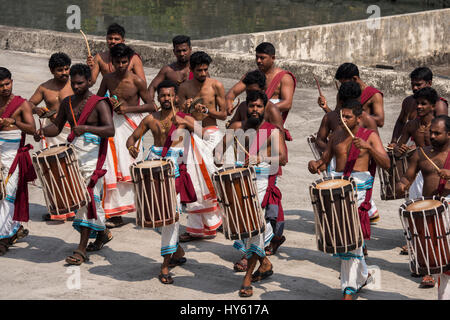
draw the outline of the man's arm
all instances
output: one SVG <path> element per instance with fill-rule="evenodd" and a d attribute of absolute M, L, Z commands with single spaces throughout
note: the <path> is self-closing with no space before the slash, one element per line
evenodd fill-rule
<path fill-rule="evenodd" d="M 372 133 L 369 137 L 368 141 L 364 141 L 363 139 L 356 137 L 352 140 L 356 148 L 363 149 L 367 149 L 371 157 L 374 159 L 378 166 L 386 170 L 390 168 L 390 160 L 380 138 L 377 133 Z"/>
<path fill-rule="evenodd" d="M 308 164 L 308 169 L 311 173 L 315 174 L 319 174 L 323 171 L 325 171 L 332 158 L 334 153 L 333 150 L 333 146 L 335 142 L 333 136 L 329 141 L 326 146 L 326 148 L 322 155 L 320 159 L 316 161 L 315 160 L 311 160 Z"/>
<path fill-rule="evenodd" d="M 89 132 L 102 138 L 114 137 L 115 130 L 111 113 L 110 107 L 108 103 L 102 100 L 97 103 L 95 108 L 97 113 L 98 119 L 98 124 L 100 124 L 96 126 L 88 125 L 82 125 L 74 127 L 73 130 L 76 136 L 79 136 L 86 132 Z"/>
<path fill-rule="evenodd" d="M 398 157 L 407 152 L 409 149 L 406 145 L 406 144 L 410 138 L 412 136 L 411 131 L 413 128 L 413 121 L 409 121 L 403 128 L 402 133 L 399 139 L 397 144 L 394 147 L 394 152 L 397 157 Z"/>
<path fill-rule="evenodd" d="M 135 146 L 136 142 L 143 137 L 146 132 L 150 129 L 152 121 L 153 121 L 154 117 L 150 114 L 143 119 L 139 125 L 133 132 L 129 137 L 126 142 L 126 145 L 130 154 L 133 158 L 136 158 L 139 152 L 139 151 Z"/>
<path fill-rule="evenodd" d="M 100 71 L 100 63 L 99 61 L 101 58 L 99 53 L 98 53 L 94 56 L 96 57 L 89 56 L 87 59 L 87 65 L 90 67 L 91 71 L 91 79 L 89 83 L 91 87 L 92 86 L 95 84 Z"/>
<path fill-rule="evenodd" d="M 372 108 L 373 112 L 372 116 L 376 122 L 378 127 L 383 127 L 384 123 L 384 117 L 385 119 L 384 112 L 384 106 L 383 97 L 380 93 L 376 93 L 372 98 Z"/>
<path fill-rule="evenodd" d="M 107 84 L 106 77 L 103 77 L 99 88 L 97 92 L 97 96 L 104 97 L 107 92 L 108 88 L 107 89 Z"/>
<path fill-rule="evenodd" d="M 132 57 L 131 61 L 132 65 L 132 70 L 138 77 L 144 81 L 144 87 L 147 88 L 147 84 L 144 70 L 143 65 L 143 63 L 140 57 L 136 54 Z"/>
<path fill-rule="evenodd" d="M 149 103 L 151 103 L 155 104 L 155 109 L 156 107 L 156 105 L 154 101 L 155 97 L 156 90 L 158 85 L 166 78 L 166 74 L 167 70 L 169 67 L 167 65 L 160 69 L 160 70 L 154 79 L 153 79 L 148 87 L 148 91 Z"/>
<path fill-rule="evenodd" d="M 13 120 L 14 118 L 15 123 L 14 123 L 19 129 L 27 134 L 33 135 L 36 131 L 35 124 L 32 111 L 32 105 L 27 101 L 26 101 L 22 103 L 22 104 L 19 108 L 19 112 L 14 112 L 16 113 L 12 115 Z M 5 119 L 3 120 L 7 120 L 9 119 Z"/>
<path fill-rule="evenodd" d="M 51 124 L 46 127 L 42 128 L 42 130 L 37 130 L 35 134 L 35 141 L 39 141 L 40 137 L 38 136 L 54 137 L 60 134 L 60 133 L 63 129 L 66 122 L 67 122 L 67 118 L 66 111 L 68 107 L 68 102 L 70 98 L 71 97 L 66 97 L 61 103 L 56 118 L 53 120 Z"/>
<path fill-rule="evenodd" d="M 215 81 L 214 85 L 215 93 L 215 101 L 216 106 L 209 108 L 208 113 L 209 116 L 213 118 L 218 119 L 223 121 L 226 120 L 227 116 L 225 97 L 225 91 L 224 87 L 222 83 L 218 81 Z M 216 107 L 217 106 L 219 106 L 219 111 L 217 111 Z"/>
<path fill-rule="evenodd" d="M 263 160 L 269 163 L 277 163 L 281 166 L 285 166 L 287 162 L 286 147 L 285 143 L 284 134 L 279 134 L 282 132 L 278 129 L 274 129 L 272 132 L 270 139 L 271 139 L 271 156 L 269 157 L 265 157 L 261 160 Z"/>
<path fill-rule="evenodd" d="M 244 75 L 239 82 L 234 85 L 227 93 L 225 97 L 226 103 L 226 109 L 227 115 L 231 115 L 234 110 L 233 107 L 233 102 L 241 93 L 245 91 L 246 87 L 246 86 L 242 81 L 245 76 L 246 75 Z"/>
<path fill-rule="evenodd" d="M 412 155 L 408 158 L 408 167 L 403 177 L 401 177 L 399 183 L 398 181 L 395 187 L 397 193 L 404 193 L 410 186 L 415 179 L 417 174 L 419 170 L 418 164 L 419 160 L 419 157 L 418 150 L 414 150 Z"/>
<path fill-rule="evenodd" d="M 152 103 L 151 102 L 147 88 L 146 84 L 143 80 L 138 77 L 135 77 L 135 81 L 134 82 L 136 86 L 138 89 L 138 93 L 139 97 L 143 100 L 145 104 L 138 106 L 122 106 L 121 109 L 121 113 L 136 113 L 153 112 L 157 111 L 156 104 Z"/>
<path fill-rule="evenodd" d="M 278 108 L 279 108 L 280 112 L 285 112 L 290 110 L 292 106 L 293 97 L 294 93 L 294 82 L 292 78 L 289 74 L 285 74 L 281 80 L 281 86 L 280 99 L 281 101 L 275 104 Z"/>
<path fill-rule="evenodd" d="M 31 104 L 32 112 L 38 115 L 38 116 L 42 116 L 45 112 L 46 111 L 42 108 L 36 107 L 44 100 L 44 96 L 41 84 L 36 90 L 30 99 L 28 100 Z"/>
<path fill-rule="evenodd" d="M 323 116 L 319 129 L 317 133 L 316 144 L 319 150 L 323 152 L 327 148 L 328 138 L 329 135 L 331 130 L 330 129 L 328 123 L 328 113 Z"/>
<path fill-rule="evenodd" d="M 439 99 L 436 103 L 435 106 L 435 115 L 436 117 L 440 115 L 448 115 L 448 104 L 443 101 Z"/>
<path fill-rule="evenodd" d="M 391 144 L 393 143 L 397 143 L 398 140 L 402 133 L 404 127 L 408 120 L 407 103 L 407 98 L 405 98 L 402 103 L 401 111 L 396 121 L 393 132 L 391 140 Z"/>

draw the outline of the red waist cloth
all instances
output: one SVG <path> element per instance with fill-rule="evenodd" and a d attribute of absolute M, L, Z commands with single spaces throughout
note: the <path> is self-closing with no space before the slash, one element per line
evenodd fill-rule
<path fill-rule="evenodd" d="M 176 183 L 176 192 L 180 194 L 180 202 L 185 204 L 188 203 L 192 203 L 197 201 L 197 198 L 194 187 L 189 174 L 188 174 L 186 165 L 182 162 L 179 166 L 179 172 L 180 176 L 176 178 L 175 185 Z"/>
<path fill-rule="evenodd" d="M 276 177 L 278 175 L 270 175 L 268 181 L 268 188 L 267 186 L 266 192 L 262 201 L 261 208 L 265 208 L 269 205 L 277 205 L 278 207 L 278 211 L 277 222 L 283 222 L 284 220 L 284 213 L 281 202 L 282 198 L 282 194 L 279 188 L 275 185 Z"/>

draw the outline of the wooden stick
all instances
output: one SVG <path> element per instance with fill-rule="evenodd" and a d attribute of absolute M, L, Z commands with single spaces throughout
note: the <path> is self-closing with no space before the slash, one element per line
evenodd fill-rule
<path fill-rule="evenodd" d="M 69 98 L 69 105 L 73 118 L 75 126 L 77 126 L 77 124 L 74 114 L 72 107 L 71 100 L 71 98 Z"/>
<path fill-rule="evenodd" d="M 85 40 L 86 45 L 88 52 L 88 56 L 91 56 L 91 53 L 87 38 L 83 31 L 80 29 L 80 32 L 83 36 Z"/>
<path fill-rule="evenodd" d="M 436 168 L 438 172 L 441 170 L 431 159 L 427 156 L 422 147 L 419 147 L 426 159 Z"/>
<path fill-rule="evenodd" d="M 353 134 L 344 121 L 342 115 L 342 110 L 340 110 L 340 118 L 346 129 L 352 138 L 354 138 L 354 135 Z"/>
<path fill-rule="evenodd" d="M 138 140 L 137 150 L 139 151 L 140 144 L 143 136 L 144 135 L 143 131 L 140 135 L 139 142 Z"/>
<path fill-rule="evenodd" d="M 322 93 L 320 85 L 316 76 L 313 74 L 314 80 L 315 78 L 316 83 L 319 93 L 320 96 L 323 96 L 323 93 Z"/>
<path fill-rule="evenodd" d="M 239 146 L 246 154 L 250 159 L 250 156 L 249 151 L 248 153 L 244 146 L 242 146 L 242 145 L 239 141 L 235 135 L 234 137 Z"/>

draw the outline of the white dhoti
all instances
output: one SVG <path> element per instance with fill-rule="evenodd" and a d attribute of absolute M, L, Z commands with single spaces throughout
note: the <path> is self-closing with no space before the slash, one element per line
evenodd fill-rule
<path fill-rule="evenodd" d="M 105 163 L 108 171 L 105 176 L 104 197 L 104 201 L 103 205 L 107 219 L 116 216 L 120 216 L 136 210 L 135 203 L 134 187 L 132 181 L 129 167 L 134 163 L 143 160 L 143 145 L 141 140 L 138 157 L 135 159 L 131 157 L 126 146 L 126 142 L 143 119 L 144 114 L 134 114 L 118 115 L 114 112 L 113 118 L 115 129 L 115 137 L 109 138 L 109 142 L 107 156 Z"/>
<path fill-rule="evenodd" d="M 333 256 L 339 257 L 341 260 L 341 285 L 342 293 L 351 295 L 357 293 L 366 282 L 368 277 L 368 271 L 363 252 L 363 246 L 345 253 L 339 253 Z M 367 170 L 366 172 L 352 172 L 351 177 L 353 177 L 356 184 L 357 208 L 364 202 L 367 190 L 372 188 L 374 179 Z M 343 172 L 331 172 L 331 176 L 341 176 Z"/>
<path fill-rule="evenodd" d="M 419 171 L 414 181 L 411 185 L 409 189 L 409 194 L 408 199 L 411 200 L 412 200 L 423 197 L 422 196 L 423 187 L 424 181 L 423 176 L 421 171 Z"/>
<path fill-rule="evenodd" d="M 100 137 L 88 133 L 74 139 L 73 143 L 78 160 L 81 173 L 84 178 L 87 186 L 96 167 L 99 154 Z M 97 219 L 89 219 L 87 206 L 80 208 L 77 212 L 72 226 L 78 231 L 80 231 L 80 227 L 87 227 L 91 229 L 90 238 L 96 238 L 97 232 L 106 230 L 105 221 L 105 214 L 101 202 L 101 195 L 103 180 L 102 176 L 97 182 L 94 188 L 94 196 Z M 102 168 L 105 169 L 105 164 Z"/>
<path fill-rule="evenodd" d="M 188 213 L 186 230 L 190 235 L 199 237 L 216 235 L 216 230 L 222 223 L 221 214 L 221 210 L 218 204 L 217 199 L 212 183 L 211 176 L 217 169 L 214 163 L 213 152 L 218 143 L 222 141 L 223 135 L 217 126 L 206 128 L 206 132 L 203 139 L 195 134 L 191 134 L 191 142 L 187 156 L 187 171 L 191 178 L 196 194 L 197 198 L 196 202 L 186 204 L 186 212 Z"/>
<path fill-rule="evenodd" d="M 15 206 L 14 203 L 16 195 L 18 180 L 18 175 L 19 171 L 17 167 L 16 169 L 9 179 L 5 188 L 6 190 L 5 198 L 0 201 L 0 239 L 4 239 L 9 238 L 15 235 L 20 227 L 20 222 L 16 221 L 13 221 L 14 211 Z M 0 162 L 3 178 L 6 179 L 8 175 L 8 172 L 17 153 L 21 139 L 21 130 L 14 130 L 12 131 L 0 131 Z"/>
<path fill-rule="evenodd" d="M 157 230 L 161 235 L 161 256 L 173 254 L 177 251 L 179 243 L 179 220 L 175 223 L 170 225 L 157 228 Z M 178 178 L 180 176 L 178 164 L 179 159 L 183 157 L 183 148 L 171 147 L 168 151 L 164 159 L 171 159 L 175 166 L 175 178 Z M 145 160 L 162 159 L 162 155 L 163 147 L 158 147 L 152 146 Z M 181 215 L 181 209 L 180 196 L 181 195 L 177 194 L 177 209 Z"/>
<path fill-rule="evenodd" d="M 438 284 L 438 300 L 450 300 L 450 274 L 448 273 L 445 273 L 441 274 L 437 274 L 433 276 Z"/>
<path fill-rule="evenodd" d="M 254 253 L 258 254 L 261 258 L 265 256 L 265 247 L 267 247 L 274 235 L 272 226 L 266 214 L 266 227 L 264 233 L 256 236 L 249 239 L 240 240 L 236 240 L 232 246 L 245 254 L 246 254 L 248 259 Z M 256 174 L 256 184 L 258 195 L 258 199 L 261 204 L 263 200 L 268 186 L 268 182 L 270 171 L 270 165 L 264 162 L 254 166 Z M 267 209 L 271 206 L 269 205 L 265 211 L 267 214 Z"/>
<path fill-rule="evenodd" d="M 70 123 L 66 123 L 63 128 L 59 135 L 55 137 L 44 137 L 41 141 L 41 148 L 43 149 L 54 145 L 63 144 L 67 143 L 67 138 L 71 131 Z M 49 118 L 45 118 L 43 121 L 42 126 L 43 128 L 53 123 L 51 121 Z"/>

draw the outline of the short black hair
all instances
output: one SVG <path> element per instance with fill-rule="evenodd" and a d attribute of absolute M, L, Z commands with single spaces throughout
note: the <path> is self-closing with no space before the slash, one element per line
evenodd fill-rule
<path fill-rule="evenodd" d="M 339 80 L 342 79 L 350 79 L 354 76 L 358 76 L 359 78 L 359 70 L 357 66 L 355 64 L 351 63 L 342 63 L 338 68 L 335 75 L 335 79 Z"/>
<path fill-rule="evenodd" d="M 119 34 L 123 39 L 125 36 L 125 28 L 120 25 L 116 23 L 112 23 L 114 24 L 109 25 L 107 29 L 107 35 L 114 34 Z"/>
<path fill-rule="evenodd" d="M 194 52 L 190 57 L 190 67 L 193 71 L 194 70 L 196 66 L 205 64 L 209 66 L 212 61 L 212 58 L 206 53 L 202 51 L 196 51 L 198 52 Z"/>
<path fill-rule="evenodd" d="M 422 88 L 415 93 L 414 94 L 414 99 L 423 98 L 425 99 L 433 105 L 438 101 L 439 97 L 436 91 L 436 90 L 431 87 L 425 87 L 423 88 Z"/>
<path fill-rule="evenodd" d="M 70 57 L 66 54 L 62 52 L 58 52 L 53 54 L 52 54 L 49 60 L 48 67 L 49 65 L 50 70 L 54 70 L 56 68 L 60 67 L 69 66 L 71 65 L 71 61 Z"/>
<path fill-rule="evenodd" d="M 70 77 L 77 75 L 85 76 L 86 80 L 90 80 L 92 76 L 91 74 L 91 70 L 88 65 L 79 63 L 78 64 L 74 64 L 70 69 Z"/>
<path fill-rule="evenodd" d="M 254 90 L 256 91 L 251 91 L 247 94 L 246 101 L 247 106 L 248 106 L 250 102 L 256 101 L 259 99 L 261 99 L 263 101 L 264 107 L 267 105 L 268 99 L 266 94 L 262 91 Z"/>
<path fill-rule="evenodd" d="M 10 71 L 6 68 L 2 67 L 0 67 L 0 81 L 2 81 L 6 79 L 11 79 L 12 76 Z"/>
<path fill-rule="evenodd" d="M 447 115 L 440 115 L 436 117 L 432 120 L 432 124 L 433 123 L 440 121 L 444 121 L 445 122 L 446 132 L 448 133 L 450 130 L 450 117 Z"/>
<path fill-rule="evenodd" d="M 418 67 L 411 72 L 410 76 L 411 80 L 423 80 L 429 82 L 427 81 L 432 81 L 433 75 L 432 70 L 427 67 Z"/>
<path fill-rule="evenodd" d="M 176 94 L 178 91 L 178 84 L 176 82 L 166 79 L 168 80 L 164 80 L 158 85 L 156 90 L 159 95 L 160 89 L 165 88 L 174 88 Z"/>
<path fill-rule="evenodd" d="M 114 45 L 110 50 L 111 57 L 114 59 L 115 58 L 119 58 L 128 57 L 131 61 L 131 59 L 135 53 L 133 49 L 123 43 L 119 43 L 119 44 Z"/>
<path fill-rule="evenodd" d="M 362 105 L 359 100 L 353 99 L 351 99 L 344 102 L 342 108 L 340 109 L 351 109 L 353 114 L 357 117 L 361 115 L 363 111 L 363 109 Z"/>
<path fill-rule="evenodd" d="M 259 70 L 253 70 L 255 71 L 248 72 L 242 81 L 246 86 L 254 84 L 258 84 L 258 86 L 262 89 L 264 89 L 266 85 L 266 77 L 264 73 Z"/>
<path fill-rule="evenodd" d="M 259 53 L 271 55 L 275 55 L 275 49 L 274 45 L 268 42 L 263 42 L 257 46 L 255 50 L 257 54 L 258 53 Z"/>
<path fill-rule="evenodd" d="M 191 46 L 191 41 L 189 36 L 181 35 L 177 35 L 172 39 L 173 47 L 175 48 L 176 45 L 178 45 L 182 44 L 187 43 L 190 48 Z"/>
<path fill-rule="evenodd" d="M 357 99 L 361 96 L 361 90 L 360 86 L 356 82 L 351 81 L 342 83 L 339 89 L 338 94 L 339 99 L 344 102 L 348 100 Z"/>

